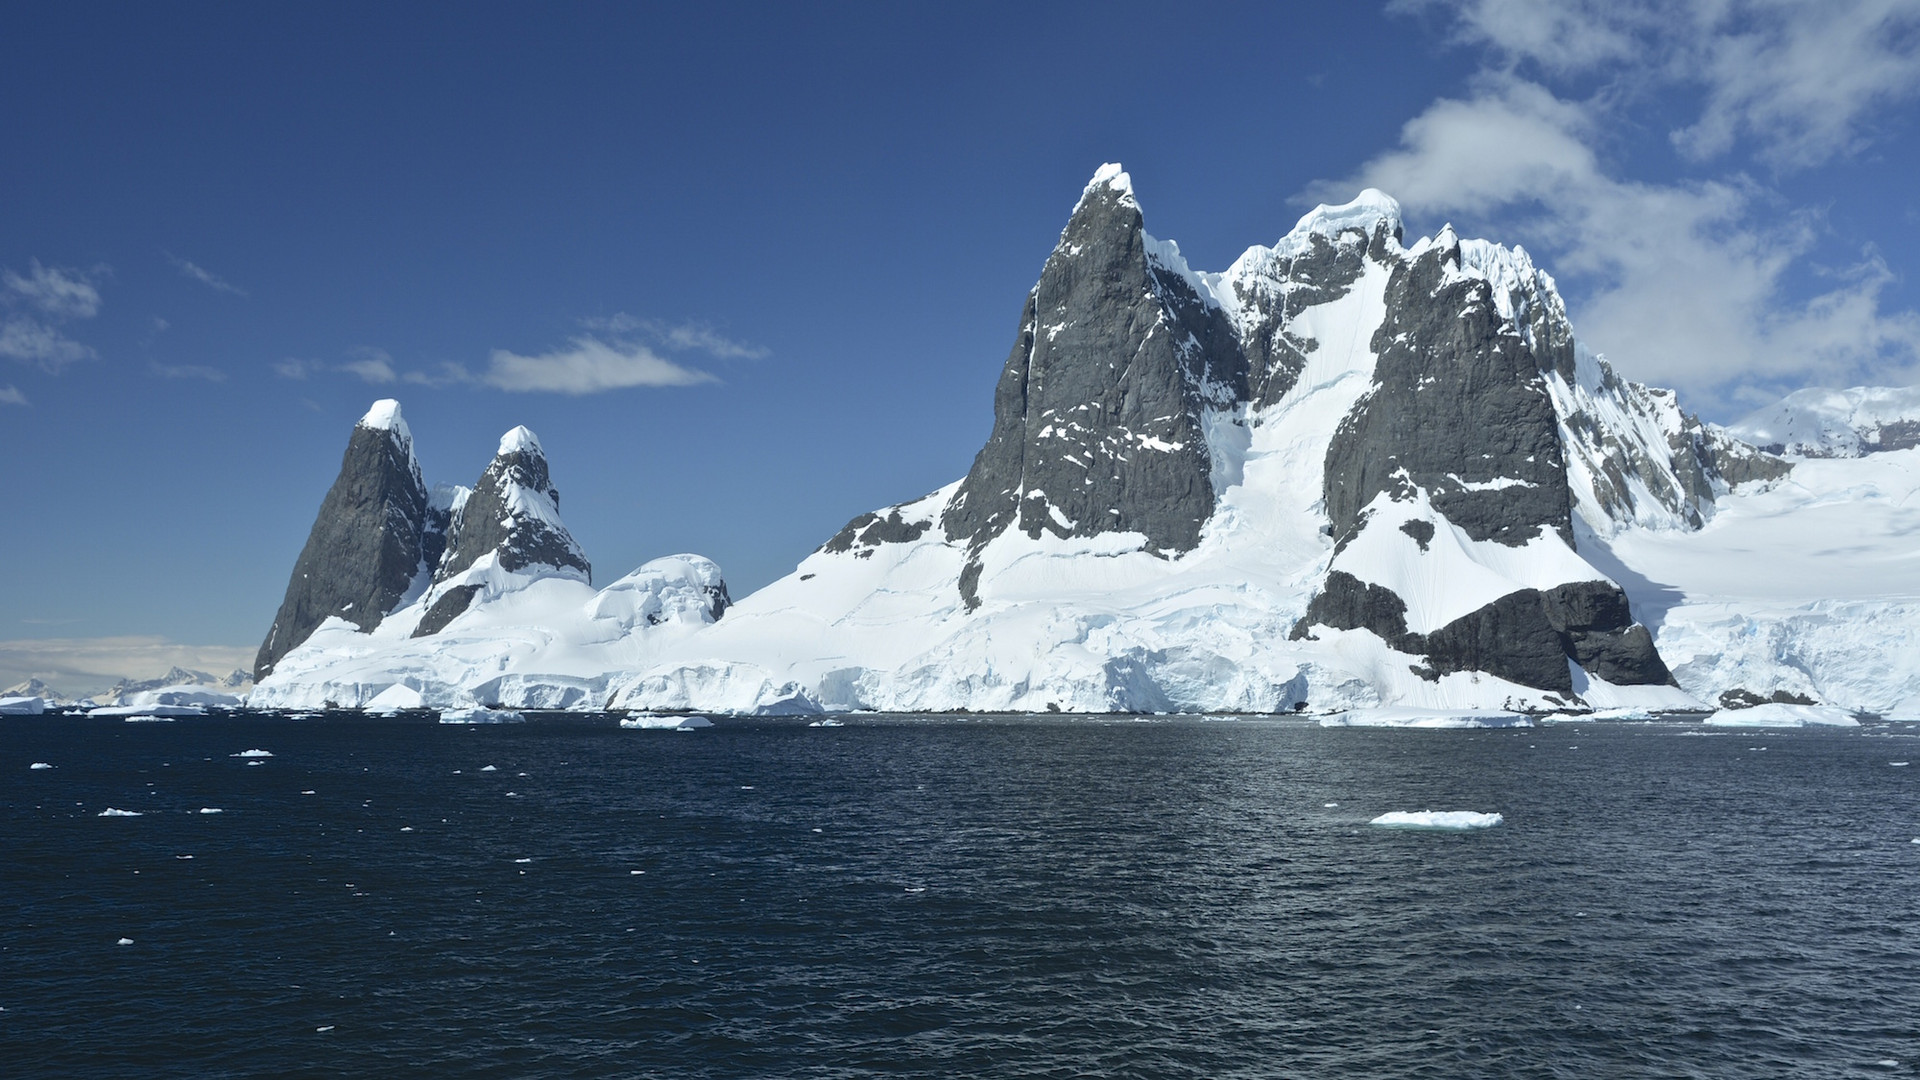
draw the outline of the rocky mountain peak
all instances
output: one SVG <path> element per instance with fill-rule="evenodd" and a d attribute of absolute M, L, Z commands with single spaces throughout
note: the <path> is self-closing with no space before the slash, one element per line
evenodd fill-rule
<path fill-rule="evenodd" d="M 559 515 L 560 495 L 551 480 L 548 460 L 536 435 L 522 425 L 503 434 L 495 457 L 470 492 L 451 491 L 438 498 L 449 505 L 446 550 L 435 571 L 429 593 L 431 604 L 415 631 L 415 637 L 435 633 L 463 611 L 486 586 L 486 581 L 466 579 L 493 571 L 542 576 L 573 576 L 590 583 L 591 566 Z"/>
<path fill-rule="evenodd" d="M 268 675 L 277 661 L 302 642 L 328 617 L 343 618 L 363 631 L 373 629 L 410 592 L 426 560 L 422 537 L 427 528 L 429 496 L 413 452 L 413 440 L 396 401 L 377 401 L 353 428 L 338 476 L 328 492 L 293 571 L 281 606 L 256 658 L 253 673 L 256 680 Z"/>
<path fill-rule="evenodd" d="M 970 543 L 970 566 L 959 585 L 969 607 L 977 606 L 978 554 L 994 538 L 1015 527 L 1031 538 L 1138 532 L 1144 549 L 1168 555 L 1193 549 L 1215 502 L 1201 414 L 1244 393 L 1245 367 L 1230 324 L 1174 248 L 1148 237 L 1130 181 L 1117 165 L 1106 165 L 1089 182 L 1026 302 L 1015 341 L 996 387 L 994 429 L 941 520 L 948 535 Z"/>

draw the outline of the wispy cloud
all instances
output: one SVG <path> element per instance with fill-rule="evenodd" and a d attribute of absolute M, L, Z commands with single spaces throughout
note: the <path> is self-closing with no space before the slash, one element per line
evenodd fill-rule
<path fill-rule="evenodd" d="M 1776 0 L 1567 0 L 1549 5 L 1532 0 L 1400 0 L 1400 9 L 1439 8 L 1451 12 L 1459 38 L 1490 47 L 1506 66 L 1533 65 L 1546 77 L 1604 75 L 1612 97 L 1653 93 L 1656 86 L 1691 85 L 1705 93 L 1704 105 L 1696 119 L 1670 132 L 1676 149 L 1698 161 L 1729 153 L 1744 139 L 1769 166 L 1785 169 L 1812 167 L 1865 146 L 1873 138 L 1873 111 L 1920 93 L 1920 3 L 1915 0 L 1823 0 L 1819 3 L 1783 3 Z"/>
<path fill-rule="evenodd" d="M 590 330 L 598 331 L 614 337 L 628 337 L 641 333 L 671 351 L 692 350 L 702 352 L 717 359 L 765 359 L 771 352 L 764 347 L 739 342 L 723 336 L 707 325 L 696 323 L 671 324 L 660 320 L 637 318 L 621 311 L 611 316 L 582 319 L 580 324 Z"/>
<path fill-rule="evenodd" d="M 626 388 L 684 386 L 717 381 L 712 375 L 675 364 L 642 344 L 630 342 L 610 343 L 591 336 L 573 338 L 568 347 L 529 357 L 504 350 L 495 350 L 482 381 L 497 388 L 515 392 L 551 392 L 581 395 Z"/>
<path fill-rule="evenodd" d="M 47 372 L 55 374 L 69 364 L 97 356 L 92 348 L 68 337 L 57 328 L 33 316 L 10 315 L 0 321 L 0 355 L 20 362 L 35 364 Z"/>
<path fill-rule="evenodd" d="M 183 275 L 201 283 L 218 292 L 244 297 L 248 295 L 245 290 L 232 284 L 189 260 L 167 253 L 166 257 Z"/>
<path fill-rule="evenodd" d="M 317 362 L 294 358 L 286 358 L 273 363 L 272 367 L 276 373 L 283 378 L 299 381 L 304 381 L 311 375 L 323 370 L 324 366 Z"/>
<path fill-rule="evenodd" d="M 339 370 L 355 376 L 372 385 L 386 385 L 396 382 L 399 377 L 393 366 L 391 356 L 383 350 L 367 347 L 362 347 L 353 351 L 354 359 L 337 365 Z"/>
<path fill-rule="evenodd" d="M 77 270 L 43 267 L 37 259 L 31 262 L 29 275 L 23 277 L 10 269 L 0 272 L 0 281 L 13 298 L 24 301 L 44 313 L 58 319 L 90 318 L 97 314 L 102 299 L 92 280 L 93 274 Z"/>
<path fill-rule="evenodd" d="M 152 362 L 149 369 L 158 376 L 171 379 L 198 379 L 216 383 L 225 381 L 227 377 L 225 373 L 215 368 L 199 365 L 166 365 Z"/>
<path fill-rule="evenodd" d="M 67 365 L 97 356 L 92 348 L 68 336 L 61 328 L 62 322 L 94 318 L 102 303 L 93 279 L 108 272 L 104 266 L 90 272 L 70 269 L 49 268 L 34 260 L 26 276 L 9 269 L 0 272 L 0 304 L 9 310 L 0 318 L 0 356 L 37 366 L 51 374 L 57 374 Z"/>
<path fill-rule="evenodd" d="M 0 386 L 0 404 L 14 405 L 26 407 L 30 404 L 25 395 L 12 385 Z"/>
<path fill-rule="evenodd" d="M 1447 8 L 1462 39 L 1490 48 L 1491 60 L 1461 96 L 1438 99 L 1403 126 L 1399 142 L 1338 183 L 1315 184 L 1309 195 L 1344 201 L 1358 185 L 1380 187 L 1422 217 L 1460 215 L 1500 229 L 1498 239 L 1523 241 L 1576 286 L 1575 320 L 1582 337 L 1631 376 L 1681 386 L 1698 403 L 1722 407 L 1815 382 L 1911 381 L 1920 374 L 1920 315 L 1883 305 L 1894 275 L 1875 250 L 1859 250 L 1846 265 L 1822 269 L 1808 264 L 1827 227 L 1820 209 L 1787 207 L 1783 196 L 1738 167 L 1741 150 L 1775 169 L 1812 168 L 1855 151 L 1870 138 L 1875 107 L 1920 88 L 1920 0 L 1794 5 L 1713 2 L 1537 5 L 1523 0 L 1460 0 L 1414 6 Z M 1671 133 L 1672 146 L 1695 165 L 1733 155 L 1716 176 L 1650 182 L 1621 174 L 1614 141 L 1648 99 L 1687 82 L 1699 87 L 1698 112 Z M 1611 80 L 1587 97 L 1572 100 L 1551 88 L 1556 79 L 1597 75 Z"/>

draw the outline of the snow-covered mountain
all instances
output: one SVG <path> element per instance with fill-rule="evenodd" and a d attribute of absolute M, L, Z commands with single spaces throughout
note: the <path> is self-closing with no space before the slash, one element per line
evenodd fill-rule
<path fill-rule="evenodd" d="M 255 706 L 364 706 L 388 690 L 404 705 L 497 703 L 503 698 L 524 706 L 561 708 L 594 703 L 593 678 L 628 661 L 649 637 L 716 620 L 730 602 L 717 566 L 695 555 L 656 560 L 596 592 L 589 562 L 559 515 L 559 496 L 538 438 L 524 426 L 509 430 L 474 488 L 425 485 L 412 452 L 413 439 L 395 400 L 376 402 L 353 430 L 342 466 L 293 573 L 285 602 L 260 652 L 266 673 L 250 699 Z M 534 681 L 508 674 L 529 663 L 540 673 Z"/>
<path fill-rule="evenodd" d="M 1775 453 L 1810 458 L 1857 457 L 1864 454 L 1920 447 L 1920 388 L 1858 387 L 1844 390 L 1810 389 L 1795 392 L 1776 404 L 1753 412 L 1727 428 L 1727 434 Z"/>
<path fill-rule="evenodd" d="M 1730 619 L 1759 609 L 1712 574 L 1783 577 L 1739 553 L 1746 530 L 1819 519 L 1844 479 L 1770 454 L 1684 414 L 1671 392 L 1626 382 L 1578 342 L 1552 279 L 1521 250 L 1442 232 L 1407 246 L 1397 204 L 1379 191 L 1310 213 L 1272 246 L 1254 246 L 1222 273 L 1194 272 L 1174 243 L 1151 237 L 1127 173 L 1106 165 L 1086 187 L 1030 295 L 996 389 L 993 431 L 965 477 L 926 496 L 858 516 L 787 576 L 729 608 L 717 568 L 693 555 L 658 561 L 594 594 L 544 477 L 509 460 L 531 443 L 512 434 L 467 504 L 443 497 L 448 541 L 431 567 L 424 510 L 406 588 L 366 625 L 339 609 L 261 683 L 255 704 L 368 704 L 397 684 L 426 703 L 739 710 L 1281 711 L 1385 704 L 1449 708 L 1690 707 L 1733 690 L 1814 692 L 1819 700 L 1882 711 L 1920 692 L 1920 674 L 1893 675 L 1856 694 L 1839 645 L 1806 662 L 1752 645 Z M 474 500 L 492 489 L 486 521 L 523 521 L 522 532 L 463 541 Z M 1915 600 L 1920 569 L 1895 560 L 1879 568 L 1881 588 Z M 412 507 L 408 453 L 368 461 Z M 1878 529 L 1891 538 L 1907 527 L 1896 483 L 1885 478 Z M 1767 634 L 1802 641 L 1812 624 L 1781 598 Z M 1838 603 L 1865 603 L 1838 572 L 1804 580 Z M 1867 616 L 1847 608 L 1820 626 L 1851 627 Z M 334 602 L 370 592 L 366 574 Z M 465 604 L 444 624 L 432 613 Z"/>

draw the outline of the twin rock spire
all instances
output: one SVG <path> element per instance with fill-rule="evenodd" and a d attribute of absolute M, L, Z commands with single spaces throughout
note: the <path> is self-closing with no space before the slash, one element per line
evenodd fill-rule
<path fill-rule="evenodd" d="M 413 439 L 396 400 L 381 400 L 355 426 L 336 481 L 327 494 L 291 577 L 287 592 L 253 667 L 257 682 L 329 617 L 339 617 L 368 632 L 401 607 L 425 604 L 413 636 L 437 633 L 490 587 L 500 587 L 504 575 L 571 576 L 590 583 L 590 564 L 558 515 L 559 497 L 538 439 L 525 427 L 515 427 L 502 438 L 496 455 L 474 487 L 426 486 L 413 452 Z"/>

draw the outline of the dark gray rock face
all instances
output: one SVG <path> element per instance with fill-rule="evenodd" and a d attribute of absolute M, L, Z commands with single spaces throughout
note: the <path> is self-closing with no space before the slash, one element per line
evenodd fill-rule
<path fill-rule="evenodd" d="M 406 595 L 427 562 L 428 494 L 412 455 L 411 440 L 403 431 L 361 425 L 354 428 L 338 476 L 324 499 L 273 624 L 256 657 L 253 674 L 256 681 L 267 676 L 282 657 L 306 640 L 327 616 L 340 616 L 364 631 L 373 629 Z"/>
<path fill-rule="evenodd" d="M 579 546 L 558 518 L 559 494 L 551 481 L 548 464 L 538 440 L 524 428 L 516 428 L 503 439 L 500 451 L 446 525 L 445 553 L 437 565 L 430 591 L 439 593 L 413 634 L 417 637 L 435 634 L 469 606 L 480 590 L 474 586 L 446 587 L 449 582 L 485 556 L 493 553 L 500 569 L 511 572 L 537 567 L 576 571 L 582 579 L 591 582 L 591 567 Z"/>
<path fill-rule="evenodd" d="M 1126 531 L 1143 533 L 1148 550 L 1173 554 L 1193 549 L 1214 505 L 1210 455 L 1202 429 L 1202 410 L 1245 400 L 1247 367 L 1232 326 L 1175 268 L 1150 251 L 1138 205 L 1125 185 L 1096 178 L 1081 200 L 1025 305 L 1017 339 L 996 386 L 993 433 L 942 516 L 948 537 L 968 541 L 972 554 L 1011 527 L 1037 538 L 1043 531 L 1064 537 Z M 970 608 L 976 605 L 977 564 L 960 581 Z"/>
<path fill-rule="evenodd" d="M 1291 634 L 1296 639 L 1311 637 L 1313 625 L 1372 631 L 1392 648 L 1427 659 L 1411 670 L 1430 681 L 1454 672 L 1484 672 L 1514 683 L 1571 696 L 1577 691 L 1567 662 L 1574 659 L 1587 673 L 1617 685 L 1674 685 L 1673 678 L 1654 648 L 1650 633 L 1632 620 L 1624 593 L 1607 581 L 1573 582 L 1548 590 L 1518 589 L 1425 635 L 1407 630 L 1405 603 L 1392 591 L 1335 569 Z"/>
<path fill-rule="evenodd" d="M 1414 486 L 1427 490 L 1434 506 L 1475 539 L 1522 546 L 1546 525 L 1572 545 L 1571 506 L 1558 432 L 1558 420 L 1536 358 L 1495 309 L 1488 284 L 1479 278 L 1458 275 L 1459 245 L 1436 243 L 1419 258 L 1397 266 L 1386 289 L 1386 317 L 1371 343 L 1378 356 L 1374 388 L 1341 424 L 1326 455 L 1326 503 L 1337 545 L 1343 545 L 1361 527 L 1361 510 L 1382 491 L 1404 497 Z"/>
<path fill-rule="evenodd" d="M 903 518 L 899 507 L 892 507 L 883 515 L 879 513 L 865 513 L 854 518 L 819 550 L 829 553 L 844 553 L 855 550 L 856 557 L 870 556 L 873 548 L 885 543 L 904 543 L 918 540 L 932 525 L 931 521 L 908 521 Z"/>
<path fill-rule="evenodd" d="M 1357 228 L 1347 229 L 1333 239 L 1321 233 L 1308 234 L 1305 249 L 1282 258 L 1274 255 L 1266 272 L 1243 277 L 1233 283 L 1241 314 L 1241 342 L 1248 368 L 1249 402 L 1262 407 L 1276 403 L 1294 387 L 1314 341 L 1294 328 L 1294 320 L 1306 309 L 1343 298 L 1358 282 L 1370 260 L 1386 261 L 1388 240 L 1398 243 L 1403 237 L 1397 221 L 1381 220 L 1370 234 Z"/>
<path fill-rule="evenodd" d="M 1386 318 L 1374 337 L 1375 385 L 1356 405 L 1334 436 L 1326 458 L 1325 499 L 1338 552 L 1369 524 L 1366 508 L 1380 494 L 1405 502 L 1424 490 L 1432 506 L 1473 539 L 1521 547 L 1548 529 L 1573 546 L 1572 511 L 1556 413 L 1544 379 L 1560 360 L 1541 361 L 1514 326 L 1498 313 L 1487 281 L 1459 273 L 1460 247 L 1445 233 L 1419 257 L 1397 266 L 1386 290 Z M 1454 671 L 1482 671 L 1522 685 L 1571 695 L 1575 690 L 1569 658 L 1590 674 L 1616 684 L 1670 684 L 1672 680 L 1646 629 L 1633 622 L 1624 592 L 1607 581 L 1575 582 L 1548 590 L 1520 589 L 1425 635 L 1408 631 L 1405 604 L 1393 592 L 1335 568 L 1292 634 L 1304 638 L 1314 624 L 1372 631 L 1397 650 L 1427 657 L 1414 671 L 1431 680 Z M 1401 527 L 1425 551 L 1434 531 L 1427 522 L 1410 522 Z M 1535 339 L 1551 342 L 1544 327 L 1535 327 Z M 1572 363 L 1571 338 L 1564 350 Z"/>

